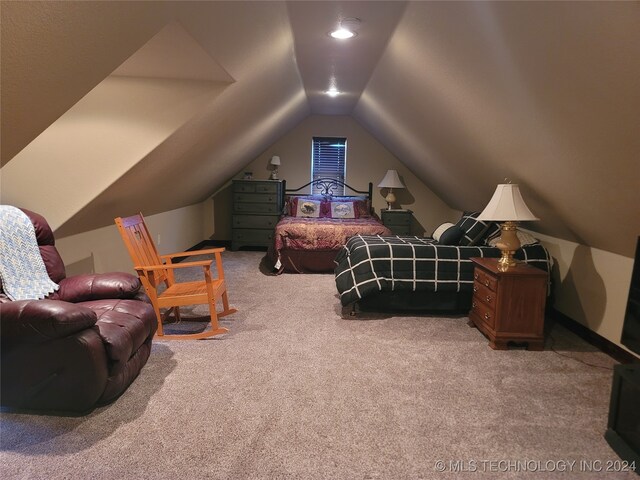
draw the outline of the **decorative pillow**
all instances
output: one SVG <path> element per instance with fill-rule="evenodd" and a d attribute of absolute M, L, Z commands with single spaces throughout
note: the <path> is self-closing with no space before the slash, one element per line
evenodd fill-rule
<path fill-rule="evenodd" d="M 457 226 L 452 223 L 446 222 L 441 225 L 433 232 L 432 237 L 438 244 L 445 245 L 458 245 L 460 240 L 465 233 Z"/>
<path fill-rule="evenodd" d="M 370 200 L 366 197 L 360 196 L 343 196 L 341 197 L 334 197 L 331 201 L 349 202 L 353 202 L 354 206 L 355 218 L 366 218 L 371 217 L 371 204 Z"/>
<path fill-rule="evenodd" d="M 298 199 L 297 204 L 295 215 L 296 217 L 319 218 L 320 216 L 321 202 L 317 200 L 303 199 Z"/>
<path fill-rule="evenodd" d="M 459 243 L 465 232 L 457 226 L 453 225 L 440 235 L 440 239 L 437 244 L 444 245 L 448 245 L 455 246 L 459 245 Z"/>
<path fill-rule="evenodd" d="M 531 245 L 538 244 L 539 240 L 528 233 L 520 230 L 516 231 L 517 236 L 521 243 L 521 246 Z M 488 246 L 495 247 L 497 243 L 499 243 L 501 236 L 500 230 L 498 233 L 491 236 L 486 239 L 486 243 Z"/>
<path fill-rule="evenodd" d="M 431 236 L 434 240 L 439 241 L 442 234 L 443 233 L 448 229 L 453 226 L 454 226 L 454 224 L 449 222 L 445 222 L 435 229 L 432 235 Z"/>
<path fill-rule="evenodd" d="M 330 208 L 331 218 L 337 218 L 352 219 L 356 218 L 354 207 L 354 202 L 344 202 L 340 201 L 336 202 L 332 201 L 330 204 Z"/>
<path fill-rule="evenodd" d="M 500 230 L 499 226 L 494 222 L 478 220 L 477 217 L 481 212 L 464 212 L 461 218 L 456 224 L 463 232 L 463 235 L 459 242 L 459 246 L 472 246 L 484 243 L 485 239 L 494 234 Z"/>
<path fill-rule="evenodd" d="M 293 216 L 297 216 L 298 206 L 299 200 L 312 200 L 317 201 L 322 203 L 323 199 L 322 195 L 313 195 L 309 194 L 307 195 L 303 195 L 295 196 L 297 195 L 289 196 L 285 197 L 285 206 L 283 212 L 286 215 Z"/>

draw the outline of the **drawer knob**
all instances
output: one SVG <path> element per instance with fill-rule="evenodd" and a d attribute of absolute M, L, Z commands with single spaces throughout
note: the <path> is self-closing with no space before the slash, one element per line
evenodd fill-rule
<path fill-rule="evenodd" d="M 472 308 L 475 309 L 477 305 L 476 304 L 475 302 L 472 302 Z"/>
<path fill-rule="evenodd" d="M 478 291 L 477 286 L 474 285 L 473 287 L 473 291 L 474 293 Z"/>
<path fill-rule="evenodd" d="M 485 280 L 484 285 L 488 287 L 489 285 L 489 281 L 487 280 Z"/>
<path fill-rule="evenodd" d="M 490 317 L 490 314 L 489 313 L 485 313 L 484 316 L 484 317 L 487 321 Z"/>
<path fill-rule="evenodd" d="M 486 296 L 486 301 L 489 302 L 493 301 L 492 300 L 492 297 L 489 295 Z"/>
<path fill-rule="evenodd" d="M 474 275 L 474 279 L 476 279 L 476 281 L 479 277 L 478 273 L 475 273 Z"/>

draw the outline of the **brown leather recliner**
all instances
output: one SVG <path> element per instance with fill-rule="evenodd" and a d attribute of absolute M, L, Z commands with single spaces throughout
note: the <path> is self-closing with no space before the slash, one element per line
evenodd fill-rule
<path fill-rule="evenodd" d="M 3 407 L 25 410 L 72 412 L 83 413 L 114 400 L 127 389 L 147 362 L 157 325 L 155 313 L 145 294 L 140 291 L 141 285 L 137 277 L 126 273 L 113 273 L 82 275 L 66 278 L 64 265 L 55 245 L 53 233 L 43 216 L 23 209 L 34 225 L 40 251 L 50 278 L 61 287 L 45 299 L 12 301 L 3 293 L 0 284 L 0 402 Z"/>

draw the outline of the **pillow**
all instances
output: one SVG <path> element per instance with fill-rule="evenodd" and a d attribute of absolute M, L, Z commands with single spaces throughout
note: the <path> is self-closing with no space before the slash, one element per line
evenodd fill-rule
<path fill-rule="evenodd" d="M 531 245 L 538 244 L 539 240 L 528 233 L 517 229 L 516 234 L 521 243 L 521 246 Z M 496 247 L 496 244 L 499 243 L 501 236 L 500 230 L 498 233 L 493 235 L 486 240 L 486 244 L 492 247 Z"/>
<path fill-rule="evenodd" d="M 445 222 L 436 229 L 431 237 L 439 244 L 444 245 L 457 245 L 464 234 L 464 233 L 458 226 L 451 223 Z"/>
<path fill-rule="evenodd" d="M 484 243 L 485 239 L 499 231 L 500 227 L 494 222 L 478 220 L 477 217 L 481 212 L 464 212 L 461 218 L 456 224 L 463 232 L 463 235 L 459 242 L 459 246 L 472 246 Z"/>
<path fill-rule="evenodd" d="M 298 199 L 295 214 L 296 217 L 319 218 L 320 216 L 321 202 L 317 200 L 305 199 Z"/>
<path fill-rule="evenodd" d="M 330 204 L 330 214 L 331 218 L 337 218 L 352 219 L 356 218 L 354 207 L 354 202 L 349 202 L 335 201 L 337 202 L 332 201 Z"/>
<path fill-rule="evenodd" d="M 371 217 L 371 204 L 370 200 L 366 197 L 360 196 L 343 196 L 341 197 L 334 197 L 331 201 L 348 202 L 353 202 L 354 206 L 355 218 L 366 218 Z"/>
<path fill-rule="evenodd" d="M 453 245 L 457 246 L 464 234 L 464 230 L 463 232 L 458 226 L 454 225 L 441 234 L 438 244 L 443 245 Z"/>
<path fill-rule="evenodd" d="M 443 233 L 448 229 L 453 226 L 454 226 L 454 224 L 449 222 L 445 222 L 435 229 L 432 235 L 431 236 L 434 240 L 439 241 L 442 234 Z"/>
<path fill-rule="evenodd" d="M 286 215 L 293 216 L 297 216 L 296 214 L 298 210 L 298 200 L 314 200 L 322 203 L 323 197 L 320 195 L 314 195 L 308 194 L 306 195 L 297 195 L 289 196 L 285 197 L 285 204 L 283 212 Z"/>

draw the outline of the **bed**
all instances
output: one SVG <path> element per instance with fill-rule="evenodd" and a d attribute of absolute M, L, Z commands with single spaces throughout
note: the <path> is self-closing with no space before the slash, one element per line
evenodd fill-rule
<path fill-rule="evenodd" d="M 391 235 L 391 231 L 383 225 L 371 207 L 372 184 L 370 183 L 367 191 L 358 190 L 337 180 L 329 179 L 318 179 L 295 189 L 284 189 L 284 213 L 275 228 L 273 245 L 268 250 L 267 258 L 275 273 L 333 273 L 336 265 L 335 260 L 337 254 L 344 246 L 348 239 L 356 235 Z M 314 188 L 321 193 L 311 194 L 298 193 L 309 187 L 310 192 Z M 334 192 L 345 188 L 351 195 L 334 195 Z"/>
<path fill-rule="evenodd" d="M 357 304 L 362 311 L 418 311 L 438 313 L 455 313 L 468 312 L 471 306 L 474 266 L 470 259 L 474 257 L 501 257 L 501 251 L 493 245 L 499 240 L 499 228 L 496 224 L 479 221 L 475 218 L 479 212 L 465 212 L 457 224 L 447 224 L 450 231 L 456 230 L 454 236 L 433 235 L 438 238 L 427 238 L 396 236 L 376 236 L 358 235 L 349 239 L 336 258 L 335 280 L 342 305 L 354 309 Z M 516 252 L 516 258 L 549 272 L 551 268 L 550 254 L 537 240 L 522 232 L 523 247 Z"/>

